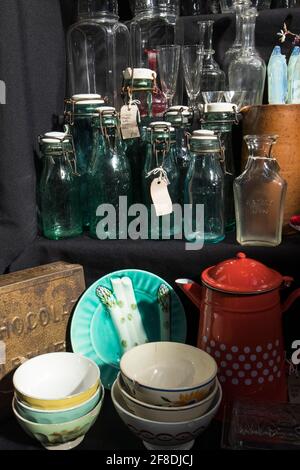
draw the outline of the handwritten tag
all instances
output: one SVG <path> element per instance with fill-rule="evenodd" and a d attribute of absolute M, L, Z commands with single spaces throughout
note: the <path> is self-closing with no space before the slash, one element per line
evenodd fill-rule
<path fill-rule="evenodd" d="M 151 184 L 150 191 L 152 200 L 155 208 L 156 214 L 158 217 L 170 214 L 173 212 L 172 201 L 169 194 L 167 182 L 160 178 L 155 178 Z"/>
<path fill-rule="evenodd" d="M 5 341 L 0 341 L 0 363 L 1 365 L 6 364 L 6 346 L 4 342 Z"/>
<path fill-rule="evenodd" d="M 122 136 L 124 140 L 135 138 L 140 138 L 140 133 L 138 125 L 139 115 L 139 110 L 136 104 L 129 105 L 131 106 L 125 105 L 121 108 L 120 118 L 121 122 L 121 128 Z"/>

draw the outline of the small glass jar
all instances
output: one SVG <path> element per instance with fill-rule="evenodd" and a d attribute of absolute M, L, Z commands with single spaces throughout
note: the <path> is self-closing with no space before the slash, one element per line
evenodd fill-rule
<path fill-rule="evenodd" d="M 126 208 L 130 206 L 132 202 L 132 183 L 130 166 L 125 151 L 121 136 L 119 118 L 115 108 L 109 107 L 101 107 L 97 109 L 98 115 L 93 117 L 94 144 L 91 161 L 88 172 L 88 198 L 89 220 L 89 232 L 91 237 L 102 239 L 111 239 L 126 238 L 127 234 L 127 225 L 121 222 L 122 217 L 125 215 L 120 208 L 121 197 L 125 198 Z M 110 209 L 107 216 L 112 218 L 106 221 L 107 212 L 105 205 L 110 205 Z"/>
<path fill-rule="evenodd" d="M 68 124 L 73 137 L 77 160 L 77 167 L 80 174 L 80 180 L 81 204 L 83 216 L 83 223 L 84 227 L 88 227 L 87 189 L 87 173 L 93 149 L 93 134 L 92 121 L 97 109 L 105 104 L 105 103 L 101 96 L 96 94 L 80 94 L 76 95 L 73 95 L 71 99 L 65 99 L 65 122 Z"/>
<path fill-rule="evenodd" d="M 174 212 L 168 215 L 154 217 L 155 212 L 151 196 L 151 185 L 153 181 L 160 174 L 164 174 L 164 177 L 169 183 L 167 187 L 173 205 L 180 203 L 179 178 L 179 172 L 176 163 L 176 141 L 175 128 L 171 126 L 171 123 L 160 121 L 162 122 L 152 122 L 147 129 L 147 147 L 145 165 L 142 179 L 143 191 L 143 200 L 148 209 L 149 223 L 149 237 L 152 239 L 169 239 L 181 231 L 182 223 L 182 216 L 180 222 L 175 216 Z"/>
<path fill-rule="evenodd" d="M 234 124 L 238 124 L 238 120 L 237 105 L 230 103 L 213 103 L 205 105 L 201 128 L 211 130 L 218 134 L 222 145 L 222 150 L 224 154 L 223 159 L 223 163 L 225 183 L 225 192 L 224 196 L 225 200 L 225 230 L 229 232 L 235 228 L 235 215 L 233 189 L 233 183 L 236 175 L 233 152 L 232 139 L 232 128 Z"/>
<path fill-rule="evenodd" d="M 77 172 L 75 151 L 71 134 L 56 132 L 49 132 L 39 137 L 40 150 L 42 157 L 42 170 L 39 185 L 39 197 L 41 221 L 42 233 L 46 238 L 54 240 L 77 237 L 82 234 L 82 216 L 80 198 L 80 179 Z"/>
<path fill-rule="evenodd" d="M 190 157 L 189 152 L 187 146 L 187 136 L 191 131 L 193 123 L 194 115 L 193 109 L 186 106 L 171 106 L 164 115 L 164 119 L 172 124 L 175 129 L 176 139 L 176 161 L 180 176 L 179 188 L 180 194 L 180 201 L 183 206 L 184 184 L 190 161 Z"/>
<path fill-rule="evenodd" d="M 185 182 L 185 195 L 184 202 L 191 205 L 193 211 L 190 229 L 185 233 L 186 239 L 192 242 L 202 240 L 208 243 L 217 243 L 223 240 L 225 236 L 224 217 L 224 174 L 221 165 L 221 145 L 218 137 L 211 131 L 202 130 L 194 131 L 190 140 L 190 148 L 191 162 Z M 199 205 L 204 205 L 204 225 L 199 219 L 201 212 L 196 209 Z M 198 229 L 203 225 L 203 231 Z"/>
<path fill-rule="evenodd" d="M 249 156 L 245 170 L 234 182 L 234 192 L 237 227 L 237 240 L 241 245 L 260 246 L 276 246 L 280 244 L 282 239 L 282 228 L 284 212 L 284 206 L 287 188 L 287 183 L 279 174 L 279 166 L 275 158 L 272 153 L 272 149 L 277 140 L 277 136 L 267 135 L 253 136 L 245 136 L 245 141 L 249 150 Z"/>

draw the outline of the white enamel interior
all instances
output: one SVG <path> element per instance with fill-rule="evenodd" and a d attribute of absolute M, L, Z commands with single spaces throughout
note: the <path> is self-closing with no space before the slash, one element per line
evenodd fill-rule
<path fill-rule="evenodd" d="M 30 397 L 41 399 L 61 399 L 79 394 L 89 389 L 96 384 L 100 377 L 100 372 L 98 366 L 90 360 L 79 354 L 78 353 L 51 353 L 38 356 L 23 363 L 15 372 L 13 379 L 15 389 L 21 393 Z"/>
<path fill-rule="evenodd" d="M 161 390 L 182 390 L 194 388 L 205 384 L 211 381 L 216 376 L 217 370 L 217 366 L 215 360 L 205 352 L 197 348 L 185 344 L 170 342 L 158 342 L 154 343 L 148 343 L 134 348 L 126 353 L 122 358 L 120 364 L 121 372 L 130 379 L 144 386 Z"/>

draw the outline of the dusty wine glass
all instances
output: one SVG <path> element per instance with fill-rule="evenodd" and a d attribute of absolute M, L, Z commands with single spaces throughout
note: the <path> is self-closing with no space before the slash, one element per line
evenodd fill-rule
<path fill-rule="evenodd" d="M 158 46 L 157 49 L 159 72 L 162 90 L 166 98 L 168 103 L 168 107 L 172 106 L 174 95 L 175 95 L 178 76 L 180 59 L 181 47 L 178 45 L 168 45 L 166 46 Z"/>

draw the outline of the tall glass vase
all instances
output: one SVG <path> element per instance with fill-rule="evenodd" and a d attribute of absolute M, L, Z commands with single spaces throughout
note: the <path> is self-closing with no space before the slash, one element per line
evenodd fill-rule
<path fill-rule="evenodd" d="M 213 91 L 224 90 L 225 86 L 225 75 L 215 60 L 214 55 L 215 51 L 213 50 L 212 41 L 213 29 L 214 21 L 209 20 L 209 21 L 199 21 L 200 37 L 200 44 L 203 48 L 203 61 L 201 83 L 201 91 Z"/>
<path fill-rule="evenodd" d="M 263 98 L 266 74 L 266 65 L 264 61 L 260 56 L 255 47 L 255 31 L 257 12 L 256 8 L 251 8 L 242 14 L 243 25 L 242 30 L 242 47 L 238 56 L 233 59 L 229 66 L 228 74 L 229 80 L 229 89 L 237 91 L 246 91 L 244 105 L 257 105 L 262 104 Z"/>

